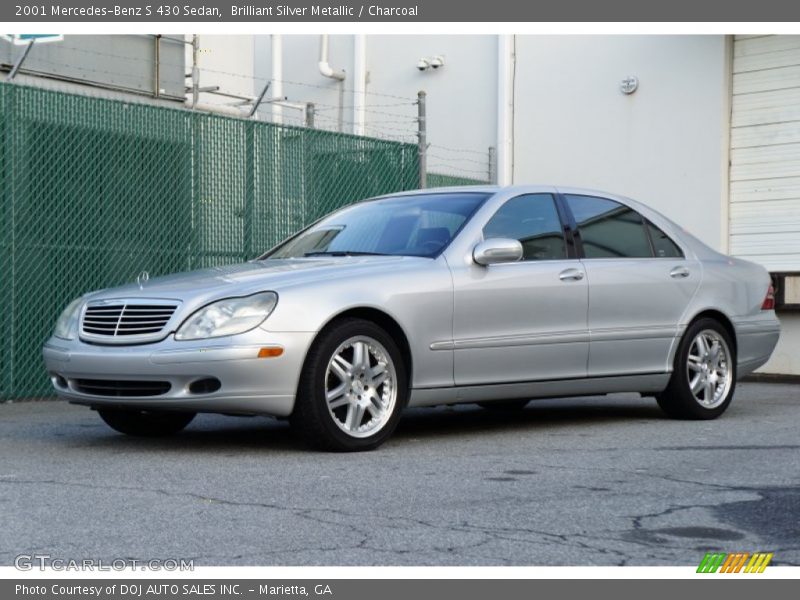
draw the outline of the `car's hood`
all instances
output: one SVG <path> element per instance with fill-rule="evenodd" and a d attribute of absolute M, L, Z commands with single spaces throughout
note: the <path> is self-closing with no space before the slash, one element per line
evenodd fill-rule
<path fill-rule="evenodd" d="M 293 259 L 280 259 L 256 261 L 158 277 L 130 284 L 98 291 L 89 295 L 88 299 L 121 298 L 166 298 L 180 300 L 190 300 L 199 297 L 220 297 L 242 295 L 268 290 L 278 291 L 287 287 L 327 279 L 363 276 L 367 272 L 377 269 L 395 269 L 420 265 L 431 260 L 426 258 L 397 256 L 354 256 L 350 257 L 328 257 Z"/>

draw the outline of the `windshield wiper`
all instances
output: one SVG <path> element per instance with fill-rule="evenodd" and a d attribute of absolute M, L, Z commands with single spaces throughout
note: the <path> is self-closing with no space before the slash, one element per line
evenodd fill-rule
<path fill-rule="evenodd" d="M 343 257 L 348 256 L 388 256 L 388 254 L 375 252 L 349 251 L 313 251 L 311 252 L 307 252 L 303 254 L 304 257 L 321 256 Z"/>

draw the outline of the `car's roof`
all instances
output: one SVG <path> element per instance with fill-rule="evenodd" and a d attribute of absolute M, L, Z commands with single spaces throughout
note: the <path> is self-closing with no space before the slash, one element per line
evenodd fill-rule
<path fill-rule="evenodd" d="M 389 193 L 374 198 L 374 199 L 405 196 L 411 196 L 423 194 L 438 193 L 460 193 L 458 192 L 489 193 L 493 194 L 505 188 L 501 186 L 495 185 L 468 185 L 464 186 L 456 186 L 416 189 Z"/>
<path fill-rule="evenodd" d="M 558 191 L 562 193 L 585 195 L 596 195 L 602 197 L 620 198 L 618 194 L 595 189 L 546 184 L 530 184 L 505 186 L 484 184 L 482 185 L 467 185 L 417 189 L 387 194 L 381 197 L 413 196 L 414 195 L 436 193 L 463 193 L 467 192 L 495 194 L 500 192 L 527 193 L 536 193 Z"/>

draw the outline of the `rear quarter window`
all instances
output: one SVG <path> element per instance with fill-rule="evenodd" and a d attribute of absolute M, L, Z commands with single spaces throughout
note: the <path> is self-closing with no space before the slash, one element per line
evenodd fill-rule
<path fill-rule="evenodd" d="M 672 258 L 683 257 L 683 253 L 674 241 L 665 233 L 651 222 L 647 221 L 647 227 L 653 246 L 654 253 L 656 258 Z"/>

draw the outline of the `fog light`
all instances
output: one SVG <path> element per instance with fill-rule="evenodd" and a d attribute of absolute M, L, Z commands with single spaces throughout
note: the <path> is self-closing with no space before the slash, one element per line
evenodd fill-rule
<path fill-rule="evenodd" d="M 53 384 L 57 387 L 63 389 L 68 389 L 68 381 L 62 376 L 57 374 L 52 377 Z"/>
<path fill-rule="evenodd" d="M 189 392 L 193 394 L 209 394 L 218 391 L 221 387 L 221 382 L 216 378 L 205 378 L 192 382 L 189 386 Z"/>

